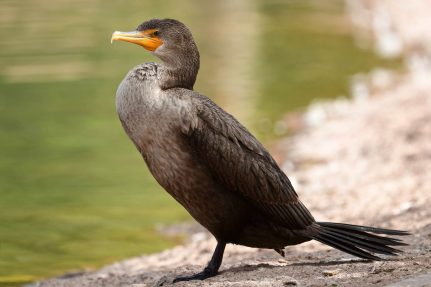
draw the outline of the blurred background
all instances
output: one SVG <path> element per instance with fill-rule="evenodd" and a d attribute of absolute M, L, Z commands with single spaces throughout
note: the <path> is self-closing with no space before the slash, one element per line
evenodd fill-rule
<path fill-rule="evenodd" d="M 195 89 L 208 96 L 239 119 L 267 145 L 288 131 L 276 125 L 286 113 L 300 110 L 316 99 L 336 97 L 349 94 L 350 82 L 355 74 L 368 71 L 375 66 L 397 68 L 401 61 L 378 58 L 372 51 L 356 46 L 352 26 L 343 1 L 334 0 L 260 1 L 241 0 L 203 1 L 194 0 L 183 2 L 173 1 L 31 0 L 0 0 L 0 196 L 0 284 L 21 283 L 76 270 L 92 268 L 130 256 L 159 251 L 180 242 L 182 238 L 165 237 L 157 232 L 156 224 L 172 224 L 192 219 L 150 176 L 143 161 L 123 131 L 115 110 L 115 91 L 121 80 L 132 67 L 142 62 L 157 60 L 139 46 L 122 43 L 110 44 L 110 36 L 114 30 L 132 30 L 143 21 L 152 18 L 175 18 L 184 22 L 192 31 L 201 53 L 201 68 Z"/>

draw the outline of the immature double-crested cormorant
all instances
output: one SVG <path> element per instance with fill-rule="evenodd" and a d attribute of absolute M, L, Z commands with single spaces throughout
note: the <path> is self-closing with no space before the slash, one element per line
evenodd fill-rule
<path fill-rule="evenodd" d="M 143 157 L 156 180 L 201 224 L 213 234 L 218 242 L 211 260 L 202 272 L 188 277 L 178 277 L 175 281 L 203 279 L 216 275 L 221 264 L 226 243 L 240 244 L 251 247 L 273 249 L 282 255 L 285 246 L 298 244 L 313 239 L 360 258 L 375 260 L 381 259 L 372 253 L 395 255 L 400 251 L 389 246 L 406 245 L 397 239 L 380 236 L 375 234 L 404 235 L 408 232 L 336 223 L 317 222 L 299 199 L 289 180 L 268 152 L 254 136 L 233 117 L 206 97 L 193 91 L 194 85 L 200 64 L 199 53 L 191 33 L 186 26 L 177 20 L 167 19 L 153 19 L 139 25 L 134 32 L 114 32 L 112 39 L 138 44 L 159 58 L 163 63 L 144 63 L 133 68 L 121 83 L 116 94 L 117 111 L 124 129 Z"/>

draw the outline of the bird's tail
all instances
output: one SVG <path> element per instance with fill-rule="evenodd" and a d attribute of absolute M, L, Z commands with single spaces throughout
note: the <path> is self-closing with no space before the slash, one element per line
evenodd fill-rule
<path fill-rule="evenodd" d="M 311 236 L 313 239 L 337 249 L 350 254 L 364 259 L 377 260 L 381 260 L 381 258 L 372 253 L 390 255 L 395 256 L 402 251 L 391 247 L 392 246 L 401 246 L 408 245 L 399 239 L 377 235 L 375 234 L 380 234 L 400 236 L 409 235 L 406 231 L 393 230 L 338 223 L 321 222 L 317 222 L 316 235 Z"/>

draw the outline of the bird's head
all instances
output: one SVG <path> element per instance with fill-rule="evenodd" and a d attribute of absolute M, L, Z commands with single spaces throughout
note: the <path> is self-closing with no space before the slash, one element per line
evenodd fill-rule
<path fill-rule="evenodd" d="M 144 22 L 137 27 L 135 31 L 129 32 L 123 32 L 117 31 L 113 33 L 111 41 L 124 41 L 140 45 L 162 60 L 167 66 L 172 68 L 187 64 L 191 62 L 199 62 L 199 54 L 191 32 L 184 24 L 177 20 L 171 19 L 151 19 L 151 20 Z"/>

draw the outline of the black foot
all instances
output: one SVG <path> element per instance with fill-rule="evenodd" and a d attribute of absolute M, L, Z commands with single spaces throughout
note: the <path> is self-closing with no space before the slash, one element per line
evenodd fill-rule
<path fill-rule="evenodd" d="M 218 271 L 221 264 L 226 243 L 218 241 L 216 248 L 210 261 L 207 266 L 202 272 L 189 276 L 178 277 L 173 280 L 173 284 L 174 283 L 182 281 L 201 280 L 204 280 L 208 278 L 212 277 L 218 274 Z"/>
<path fill-rule="evenodd" d="M 184 281 L 200 280 L 204 280 L 211 277 L 215 276 L 219 273 L 216 271 L 212 271 L 205 269 L 205 270 L 199 273 L 189 276 L 182 276 L 178 277 L 173 280 L 173 283 Z"/>

